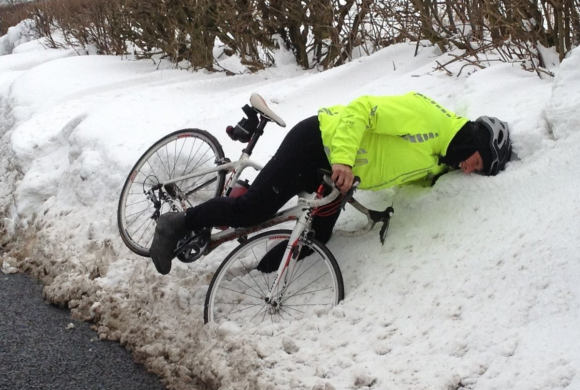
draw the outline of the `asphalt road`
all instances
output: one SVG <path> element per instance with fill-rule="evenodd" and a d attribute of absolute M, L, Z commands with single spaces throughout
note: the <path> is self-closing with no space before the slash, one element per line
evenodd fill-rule
<path fill-rule="evenodd" d="M 42 297 L 42 285 L 28 277 L 20 274 L 4 275 L 0 273 L 0 390 L 66 390 L 95 390 L 99 389 L 114 390 L 166 390 L 157 376 L 147 373 L 145 367 L 135 364 L 130 353 L 116 343 L 100 341 L 95 332 L 91 330 L 89 324 L 72 319 L 69 311 L 46 304 Z M 70 323 L 74 323 L 74 328 L 66 329 Z"/>

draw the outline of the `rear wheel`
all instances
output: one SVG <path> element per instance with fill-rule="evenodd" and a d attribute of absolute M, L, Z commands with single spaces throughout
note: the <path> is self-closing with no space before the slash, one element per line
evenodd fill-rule
<path fill-rule="evenodd" d="M 177 212 L 197 205 L 207 200 L 220 195 L 224 185 L 225 171 L 217 171 L 198 177 L 187 178 L 171 184 L 163 185 L 166 181 L 189 175 L 196 171 L 216 167 L 224 156 L 223 150 L 217 139 L 207 132 L 199 129 L 186 129 L 174 132 L 164 137 L 151 146 L 137 162 L 125 182 L 119 200 L 117 217 L 120 234 L 127 247 L 137 254 L 148 257 L 156 223 L 161 214 L 169 212 Z"/>
<path fill-rule="evenodd" d="M 247 323 L 259 324 L 264 321 L 275 322 L 300 319 L 308 316 L 324 314 L 344 298 L 344 289 L 342 275 L 335 258 L 326 246 L 314 239 L 307 239 L 299 241 L 302 253 L 312 253 L 297 262 L 293 271 L 288 274 L 285 291 L 280 295 L 276 305 L 267 302 L 266 299 L 278 272 L 266 273 L 261 272 L 256 268 L 266 253 L 282 242 L 288 242 L 292 232 L 288 230 L 274 230 L 262 233 L 241 244 L 228 255 L 216 272 L 209 287 L 205 300 L 204 319 L 206 323 L 232 321 L 242 324 Z"/>

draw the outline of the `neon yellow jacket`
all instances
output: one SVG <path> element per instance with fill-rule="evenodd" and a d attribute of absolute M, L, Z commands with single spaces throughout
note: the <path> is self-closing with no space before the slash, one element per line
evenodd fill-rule
<path fill-rule="evenodd" d="M 360 188 L 376 190 L 412 182 L 426 182 L 447 170 L 445 165 L 439 165 L 439 156 L 445 156 L 448 146 L 455 135 L 468 120 L 460 117 L 447 110 L 431 99 L 419 93 L 412 92 L 404 95 L 392 96 L 362 96 L 352 101 L 346 106 L 339 105 L 320 109 L 318 115 L 325 150 L 331 164 L 339 163 L 353 167 L 353 173 L 361 178 Z"/>

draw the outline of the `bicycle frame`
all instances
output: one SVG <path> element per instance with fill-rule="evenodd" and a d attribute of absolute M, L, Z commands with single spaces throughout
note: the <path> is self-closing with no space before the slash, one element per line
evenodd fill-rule
<path fill-rule="evenodd" d="M 271 314 L 279 310 L 280 303 L 292 277 L 296 268 L 296 264 L 300 254 L 300 250 L 299 243 L 300 239 L 305 239 L 311 225 L 313 215 L 311 206 L 302 210 L 295 226 L 288 241 L 288 244 L 281 261 L 274 281 L 264 301 L 270 305 L 269 309 Z M 323 187 L 321 184 L 318 192 L 312 195 L 315 197 L 322 197 Z"/>
<path fill-rule="evenodd" d="M 267 220 L 259 224 L 250 227 L 240 228 L 235 228 L 231 227 L 213 234 L 210 237 L 210 241 L 206 255 L 223 243 L 237 239 L 242 239 L 248 235 L 286 222 L 295 221 L 300 222 L 305 213 L 309 211 L 311 207 L 299 204 L 298 204 L 296 205 L 285 209 L 277 213 Z M 184 248 L 196 237 L 191 237 L 174 251 L 178 253 L 184 250 Z M 305 193 L 298 195 L 303 199 L 311 199 L 317 196 L 317 193 L 310 194 Z"/>
<path fill-rule="evenodd" d="M 169 180 L 160 184 L 162 186 L 176 183 L 181 181 L 206 175 L 212 173 L 220 171 L 234 172 L 234 176 L 229 178 L 225 186 L 222 190 L 222 194 L 226 193 L 227 189 L 230 188 L 229 183 L 235 183 L 239 178 L 244 169 L 251 167 L 258 171 L 262 169 L 263 166 L 249 159 L 249 156 L 245 151 L 238 161 L 230 162 L 223 162 L 222 164 L 212 168 L 205 169 L 200 171 L 196 171 L 192 173 Z M 190 191 L 194 192 L 211 183 L 211 181 L 204 183 Z"/>
<path fill-rule="evenodd" d="M 241 238 L 253 233 L 290 221 L 299 221 L 307 208 L 303 205 L 298 204 L 296 205 L 276 213 L 273 217 L 264 222 L 254 226 L 245 228 L 230 228 L 211 235 L 211 240 L 208 248 L 211 250 L 228 241 Z"/>

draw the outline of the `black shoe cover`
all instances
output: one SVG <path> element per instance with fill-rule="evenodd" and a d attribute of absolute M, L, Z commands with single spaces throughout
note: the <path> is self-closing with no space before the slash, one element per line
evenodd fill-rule
<path fill-rule="evenodd" d="M 150 250 L 150 255 L 157 270 L 160 274 L 165 275 L 169 273 L 171 269 L 171 262 L 174 257 L 174 252 L 180 239 L 188 233 L 185 223 L 185 212 L 176 213 L 170 212 L 160 216 L 157 223 L 153 240 Z"/>

